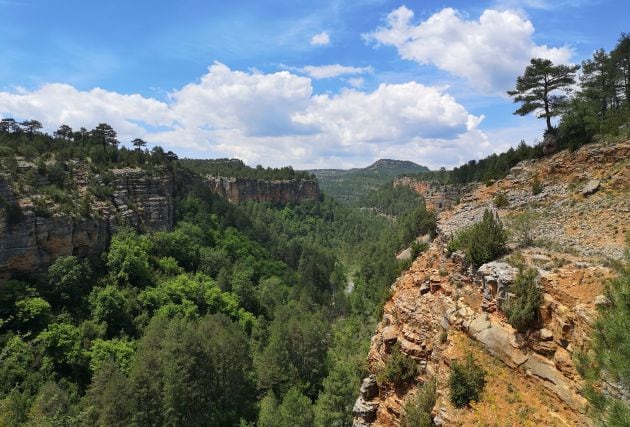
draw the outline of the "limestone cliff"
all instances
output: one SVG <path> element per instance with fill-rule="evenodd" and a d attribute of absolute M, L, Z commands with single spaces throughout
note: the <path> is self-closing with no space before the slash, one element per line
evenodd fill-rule
<path fill-rule="evenodd" d="M 478 187 L 479 183 L 455 184 L 441 184 L 436 181 L 425 181 L 419 180 L 409 177 L 401 177 L 394 180 L 393 185 L 396 187 L 408 187 L 424 197 L 427 207 L 435 211 L 441 211 L 450 209 Z"/>
<path fill-rule="evenodd" d="M 312 201 L 316 200 L 320 197 L 320 193 L 317 181 L 313 180 L 262 180 L 228 177 L 214 177 L 210 176 L 206 178 L 207 184 L 212 191 L 230 201 L 231 203 L 238 204 L 248 201 L 266 201 L 276 203 L 297 203 L 305 201 Z"/>
<path fill-rule="evenodd" d="M 68 255 L 87 256 L 99 254 L 106 248 L 112 233 L 117 227 L 128 226 L 143 230 L 163 230 L 172 228 L 174 220 L 174 176 L 167 172 L 151 174 L 143 169 L 113 169 L 107 181 L 98 176 L 92 178 L 92 186 L 105 187 L 108 197 L 102 200 L 87 194 L 87 174 L 85 165 L 74 164 L 72 201 L 76 206 L 83 197 L 88 197 L 88 209 L 80 214 L 72 207 L 63 208 L 47 198 L 29 191 L 15 192 L 5 178 L 0 180 L 0 195 L 6 204 L 20 207 L 21 219 L 10 221 L 6 218 L 0 218 L 0 278 L 5 277 L 11 272 L 29 273 L 43 270 L 58 257 Z"/>
<path fill-rule="evenodd" d="M 319 199 L 319 189 L 316 181 L 303 180 L 289 181 L 264 181 L 235 178 L 206 178 L 179 168 L 177 174 L 166 168 L 124 168 L 93 172 L 89 163 L 81 161 L 61 162 L 64 178 L 64 191 L 60 194 L 51 189 L 49 178 L 37 172 L 38 165 L 19 158 L 17 167 L 10 177 L 0 173 L 0 259 L 0 279 L 8 277 L 12 273 L 30 273 L 44 270 L 58 257 L 67 255 L 88 256 L 99 254 L 106 248 L 113 232 L 121 226 L 131 227 L 141 231 L 168 230 L 174 225 L 175 200 L 195 186 L 206 186 L 219 195 L 236 204 L 246 201 L 297 202 Z M 12 218 L 8 206 L 15 210 Z"/>
<path fill-rule="evenodd" d="M 370 370 L 374 375 L 381 371 L 396 342 L 402 351 L 417 361 L 419 369 L 415 381 L 403 387 L 383 383 L 369 393 L 365 393 L 371 380 L 367 379 L 355 406 L 355 426 L 394 426 L 400 423 L 404 402 L 416 392 L 416 386 L 429 378 L 437 379 L 438 397 L 432 415 L 436 425 L 588 425 L 592 422 L 585 414 L 587 403 L 580 391 L 582 383 L 574 364 L 574 354 L 587 348 L 596 305 L 606 302 L 601 295 L 605 281 L 613 275 L 605 260 L 622 258 L 623 236 L 627 230 L 630 207 L 630 145 L 629 141 L 619 144 L 586 146 L 574 153 L 562 152 L 548 158 L 519 164 L 508 177 L 492 185 L 477 187 L 455 207 L 440 214 L 438 224 L 439 234 L 432 244 L 392 286 L 391 297 L 385 305 L 383 317 L 372 340 L 368 358 Z M 534 244 L 526 248 L 518 248 L 515 241 L 510 243 L 511 255 L 473 270 L 460 253 L 446 254 L 447 236 L 479 219 L 485 208 L 495 209 L 492 202 L 497 193 L 505 194 L 509 204 L 497 212 L 509 227 L 511 219 L 526 211 L 535 214 L 530 229 Z M 539 329 L 520 334 L 510 326 L 500 308 L 502 299 L 506 299 L 520 263 L 537 269 L 544 296 L 540 312 L 542 322 Z M 486 372 L 486 386 L 480 400 L 467 408 L 457 409 L 450 403 L 448 379 L 452 362 L 463 357 L 470 352 Z M 543 184 L 543 190 L 533 195 L 532 184 L 534 177 Z"/>

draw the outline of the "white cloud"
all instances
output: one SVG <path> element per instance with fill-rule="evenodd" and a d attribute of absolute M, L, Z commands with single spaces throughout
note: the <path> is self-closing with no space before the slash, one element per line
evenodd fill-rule
<path fill-rule="evenodd" d="M 46 131 L 52 132 L 62 123 L 90 128 L 101 122 L 107 122 L 117 130 L 122 141 L 140 137 L 185 156 L 200 157 L 239 157 L 248 163 L 277 166 L 290 164 L 299 168 L 363 166 L 380 157 L 407 158 L 433 167 L 448 166 L 492 151 L 492 147 L 483 133 L 477 127 L 484 116 L 473 116 L 442 88 L 425 86 L 415 82 L 399 84 L 382 84 L 372 92 L 347 88 L 336 94 L 313 94 L 311 79 L 285 71 L 266 74 L 256 71 L 235 71 L 220 63 L 214 63 L 200 79 L 168 94 L 164 102 L 136 94 L 129 95 L 98 89 L 83 92 L 64 84 L 47 84 L 33 91 L 19 90 L 0 92 L 0 114 L 20 119 L 33 118 L 42 121 Z"/>
<path fill-rule="evenodd" d="M 454 75 L 465 78 L 474 89 L 491 94 L 503 94 L 513 86 L 516 76 L 520 75 L 532 57 L 542 57 L 550 59 L 556 63 L 568 63 L 572 54 L 571 49 L 565 46 L 556 48 L 536 44 L 533 40 L 534 27 L 532 23 L 518 12 L 510 10 L 485 10 L 478 20 L 466 20 L 453 8 L 445 8 L 416 25 L 412 23 L 414 12 L 403 6 L 389 13 L 386 19 L 386 25 L 363 37 L 378 44 L 395 46 L 402 58 L 424 64 L 431 64 Z"/>
<path fill-rule="evenodd" d="M 346 79 L 346 82 L 351 86 L 358 89 L 363 87 L 365 83 L 365 81 L 363 77 L 352 77 L 354 78 L 350 78 Z"/>
<path fill-rule="evenodd" d="M 316 46 L 321 46 L 328 45 L 330 42 L 330 38 L 327 32 L 326 33 L 325 31 L 318 34 L 315 34 L 311 39 L 310 44 Z"/>
<path fill-rule="evenodd" d="M 370 66 L 364 67 L 345 66 L 338 64 L 330 64 L 332 65 L 314 66 L 305 66 L 299 69 L 301 71 L 305 73 L 312 78 L 317 79 L 334 78 L 343 75 L 352 75 L 368 73 L 372 73 L 374 69 Z"/>

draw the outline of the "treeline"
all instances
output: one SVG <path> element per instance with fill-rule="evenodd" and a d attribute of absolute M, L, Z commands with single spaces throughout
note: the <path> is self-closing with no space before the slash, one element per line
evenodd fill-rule
<path fill-rule="evenodd" d="M 303 171 L 296 171 L 290 166 L 279 168 L 263 168 L 260 164 L 255 168 L 249 167 L 242 161 L 238 159 L 183 159 L 179 162 L 189 169 L 199 174 L 225 177 L 236 177 L 263 180 L 310 180 L 315 179 L 314 175 Z"/>
<path fill-rule="evenodd" d="M 592 142 L 596 134 L 604 134 L 617 135 L 623 132 L 627 135 L 630 130 L 630 34 L 622 33 L 614 49 L 607 53 L 604 49 L 597 50 L 591 58 L 583 61 L 582 65 L 578 91 L 569 101 L 562 115 L 558 128 L 561 148 L 575 149 L 582 145 Z"/>
<path fill-rule="evenodd" d="M 170 165 L 177 159 L 177 155 L 171 151 L 165 151 L 161 146 L 156 146 L 150 151 L 146 149 L 146 141 L 136 137 L 131 143 L 135 149 L 129 149 L 121 145 L 116 132 L 109 124 L 101 123 L 90 131 L 82 127 L 75 131 L 70 126 L 63 124 L 51 135 L 41 131 L 42 127 L 41 123 L 36 120 L 30 120 L 18 122 L 11 118 L 3 118 L 0 122 L 0 157 L 3 161 L 3 165 L 11 171 L 17 167 L 14 160 L 17 155 L 28 161 L 45 160 L 53 158 L 58 161 L 89 158 L 96 169 L 103 170 L 114 166 L 149 167 L 160 165 Z"/>
<path fill-rule="evenodd" d="M 96 258 L 59 257 L 44 275 L 14 277 L 0 285 L 0 425 L 215 425 L 306 426 L 351 425 L 351 410 L 361 378 L 366 373 L 365 358 L 376 317 L 393 279 L 408 265 L 395 260 L 394 252 L 420 234 L 434 231 L 435 218 L 420 205 L 414 205 L 413 221 L 395 221 L 348 207 L 326 197 L 321 201 L 282 206 L 254 202 L 236 207 L 201 188 L 178 200 L 176 229 L 143 235 L 130 230 L 118 231 L 106 252 Z"/>

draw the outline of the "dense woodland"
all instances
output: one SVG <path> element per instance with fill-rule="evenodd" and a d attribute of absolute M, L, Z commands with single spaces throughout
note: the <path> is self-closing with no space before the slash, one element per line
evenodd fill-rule
<path fill-rule="evenodd" d="M 351 425 L 351 408 L 365 368 L 365 357 L 373 327 L 392 281 L 408 264 L 396 260 L 394 254 L 422 233 L 434 233 L 435 219 L 417 195 L 407 192 L 404 202 L 395 197 L 374 197 L 376 208 L 399 219 L 343 205 L 328 197 L 316 202 L 281 206 L 255 202 L 234 207 L 201 187 L 176 201 L 177 223 L 173 230 L 142 234 L 130 229 L 119 230 L 102 256 L 87 260 L 70 256 L 57 259 L 45 274 L 11 278 L 0 286 L 0 425 L 258 425 L 262 426 L 311 425 Z M 36 163 L 45 157 L 47 166 L 38 172 L 60 190 L 73 191 L 68 180 L 54 177 L 68 175 L 49 165 L 87 153 L 100 153 L 89 158 L 95 170 L 124 166 L 138 166 L 156 171 L 187 167 L 162 151 L 127 150 L 110 143 L 103 145 L 92 135 L 79 141 L 27 131 L 24 126 L 0 133 L 4 174 L 10 176 L 16 154 Z"/>

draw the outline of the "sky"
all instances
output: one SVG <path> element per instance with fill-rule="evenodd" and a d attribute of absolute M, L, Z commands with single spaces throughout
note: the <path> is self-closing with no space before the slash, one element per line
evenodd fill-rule
<path fill-rule="evenodd" d="M 363 167 L 382 157 L 409 160 L 434 168 L 451 167 L 517 145 L 522 139 L 531 145 L 541 139 L 545 124 L 539 119 L 512 115 L 516 107 L 507 94 L 532 57 L 545 57 L 556 63 L 579 63 L 599 48 L 611 50 L 622 32 L 630 32 L 630 0 L 493 0 L 489 1 L 297 0 L 190 0 L 170 1 L 0 0 L 0 117 L 39 120 L 50 134 L 62 124 L 91 129 L 103 121 L 115 128 L 123 145 L 138 137 L 177 153 L 181 157 L 207 158 L 236 157 L 253 166 L 292 166 L 297 169 Z"/>

